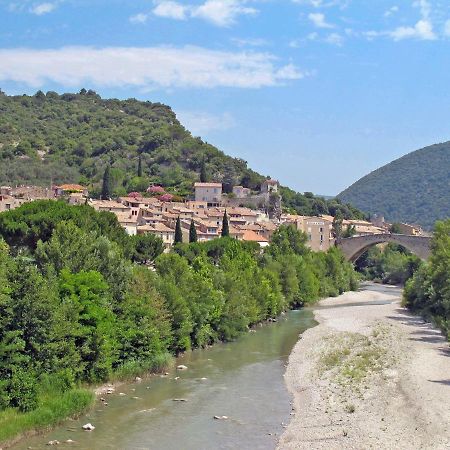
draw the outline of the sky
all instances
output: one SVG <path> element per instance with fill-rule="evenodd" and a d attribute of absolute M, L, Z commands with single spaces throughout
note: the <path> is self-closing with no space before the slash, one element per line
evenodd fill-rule
<path fill-rule="evenodd" d="M 157 0 L 0 0 L 0 88 L 8 94 L 31 94 L 40 89 L 44 91 L 71 92 L 92 88 L 104 98 L 135 98 L 168 104 L 190 131 L 228 154 L 245 159 L 251 168 L 301 192 L 309 191 L 324 195 L 335 195 L 365 174 L 413 150 L 450 139 L 450 0 L 197 0 L 179 1 Z"/>

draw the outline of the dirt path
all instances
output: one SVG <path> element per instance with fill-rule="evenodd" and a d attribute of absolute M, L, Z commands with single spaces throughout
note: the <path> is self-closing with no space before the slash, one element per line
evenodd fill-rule
<path fill-rule="evenodd" d="M 292 421 L 280 440 L 278 449 L 409 449 L 450 449 L 450 353 L 448 344 L 439 332 L 421 319 L 411 315 L 400 306 L 401 289 L 369 284 L 356 293 L 347 293 L 335 299 L 324 299 L 315 311 L 318 326 L 305 332 L 290 356 L 285 379 L 294 399 Z"/>

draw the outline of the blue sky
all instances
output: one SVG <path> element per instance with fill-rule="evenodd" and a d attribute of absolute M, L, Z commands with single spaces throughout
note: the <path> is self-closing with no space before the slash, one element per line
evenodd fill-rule
<path fill-rule="evenodd" d="M 298 190 L 330 195 L 335 194 L 370 171 L 412 150 L 450 139 L 450 3 L 446 0 L 191 0 L 187 1 L 117 0 L 0 0 L 0 87 L 9 94 L 32 93 L 39 89 L 70 93 L 84 87 L 94 89 L 104 97 L 137 98 L 169 104 L 190 130 L 229 154 L 244 158 L 252 168 Z"/>

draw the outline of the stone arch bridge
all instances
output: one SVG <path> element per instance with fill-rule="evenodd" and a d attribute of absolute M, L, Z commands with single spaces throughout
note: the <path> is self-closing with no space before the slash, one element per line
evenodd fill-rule
<path fill-rule="evenodd" d="M 349 261 L 354 262 L 369 248 L 377 244 L 393 242 L 401 245 L 422 259 L 428 259 L 431 253 L 431 237 L 421 236 L 414 236 L 398 234 L 385 233 L 379 234 L 359 236 L 355 236 L 348 238 L 343 238 L 336 242 L 336 246 L 340 248 Z"/>

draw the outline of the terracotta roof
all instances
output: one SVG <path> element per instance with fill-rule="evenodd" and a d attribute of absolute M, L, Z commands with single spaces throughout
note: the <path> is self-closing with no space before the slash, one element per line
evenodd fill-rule
<path fill-rule="evenodd" d="M 121 223 L 137 223 L 137 216 L 130 215 L 129 212 L 117 212 L 115 214 L 120 224 Z"/>
<path fill-rule="evenodd" d="M 76 191 L 78 190 L 82 191 L 86 189 L 86 188 L 78 184 L 64 184 L 56 187 L 65 190 L 72 190 Z"/>
<path fill-rule="evenodd" d="M 220 183 L 206 183 L 196 182 L 195 184 L 194 182 L 194 187 L 222 187 L 222 184 Z"/>
<path fill-rule="evenodd" d="M 156 223 L 154 224 L 150 224 L 138 226 L 138 231 L 147 231 L 151 233 L 159 232 L 170 233 L 168 232 L 173 232 L 174 234 L 174 230 L 161 223 Z"/>
<path fill-rule="evenodd" d="M 243 239 L 245 241 L 264 242 L 269 242 L 267 239 L 251 230 L 244 230 Z"/>
<path fill-rule="evenodd" d="M 108 208 L 115 208 L 128 209 L 128 207 L 123 204 L 116 201 L 110 200 L 90 200 L 89 204 L 95 208 L 95 206 L 99 207 Z"/>

